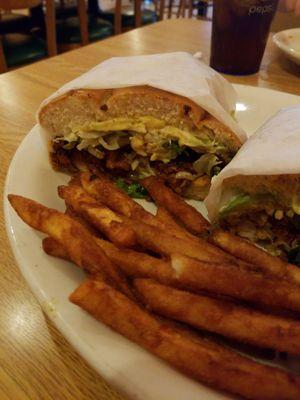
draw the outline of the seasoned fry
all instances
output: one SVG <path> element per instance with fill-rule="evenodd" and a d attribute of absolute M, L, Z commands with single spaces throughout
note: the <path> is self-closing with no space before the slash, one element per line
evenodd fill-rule
<path fill-rule="evenodd" d="M 296 285 L 265 277 L 261 274 L 243 270 L 229 264 L 217 264 L 209 263 L 193 259 L 182 255 L 176 254 L 171 254 L 171 262 L 158 259 L 145 254 L 136 252 L 132 250 L 123 250 L 119 249 L 107 242 L 98 238 L 97 243 L 105 252 L 110 259 L 120 267 L 124 274 L 132 278 L 138 278 L 142 277 L 147 278 L 154 279 L 164 284 L 196 292 L 202 291 L 229 296 L 235 298 L 249 301 L 253 303 L 285 308 L 296 311 L 300 311 L 300 290 Z"/>
<path fill-rule="evenodd" d="M 244 270 L 228 264 L 212 264 L 203 262 L 178 254 L 173 254 L 171 261 L 172 266 L 176 272 L 177 282 L 178 287 L 181 282 L 184 282 L 183 288 L 188 288 L 196 290 L 205 290 L 212 293 L 216 293 L 226 295 L 231 297 L 245 300 L 253 303 L 269 305 L 276 307 L 283 308 L 299 312 L 300 310 L 300 290 L 299 286 L 286 281 L 282 281 L 278 279 L 266 277 L 260 273 Z"/>
<path fill-rule="evenodd" d="M 180 238 L 184 238 L 192 240 L 196 242 L 198 238 L 192 234 L 180 225 L 178 224 L 177 223 L 170 213 L 164 208 L 159 206 L 157 209 L 156 217 L 165 227 L 165 231 L 172 235 Z"/>
<path fill-rule="evenodd" d="M 177 223 L 173 217 L 164 207 L 160 206 L 157 207 L 156 215 L 157 219 L 161 221 L 165 226 L 172 227 L 177 230 L 178 228 L 180 231 L 187 232 L 186 230 L 179 225 Z M 193 237 L 193 235 L 190 235 L 190 237 Z"/>
<path fill-rule="evenodd" d="M 85 219 L 82 217 L 77 213 L 76 213 L 70 205 L 67 205 L 66 208 L 65 214 L 76 220 L 84 226 L 93 236 L 98 237 L 101 235 L 100 232 Z"/>
<path fill-rule="evenodd" d="M 156 217 L 146 211 L 128 196 L 117 188 L 106 176 L 97 177 L 88 173 L 82 173 L 80 176 L 83 187 L 90 195 L 99 200 L 117 212 L 129 218 L 134 225 L 136 224 L 136 220 L 168 232 L 168 234 L 181 238 L 191 240 L 198 243 L 202 248 L 204 242 L 200 239 L 194 236 L 177 224 L 167 210 L 162 210 L 158 211 L 158 217 Z M 231 259 L 233 263 L 238 263 L 234 258 L 214 247 L 214 255 L 215 254 L 223 255 L 224 259 Z M 112 236 L 107 236 L 114 242 L 116 242 L 115 238 Z M 132 247 L 132 245 L 127 245 L 123 244 L 124 247 Z M 207 247 L 212 249 L 213 247 L 206 244 Z"/>
<path fill-rule="evenodd" d="M 134 298 L 132 291 L 128 284 L 126 279 L 95 242 L 94 238 L 82 225 L 72 218 L 53 209 L 48 208 L 32 200 L 16 195 L 7 195 L 12 206 L 20 217 L 25 222 L 33 228 L 49 235 L 57 241 L 66 250 L 69 257 L 74 263 L 83 268 L 91 274 L 100 274 L 129 297 Z"/>
<path fill-rule="evenodd" d="M 116 187 L 112 181 L 110 180 L 103 174 L 95 176 L 88 173 L 83 173 L 80 175 L 81 183 L 86 191 L 93 197 L 109 207 L 116 212 L 124 216 L 140 221 L 167 231 L 171 234 L 177 237 L 188 238 L 195 240 L 198 239 L 176 223 L 172 216 L 167 210 L 160 207 L 158 209 L 157 215 L 155 216 L 148 212 L 125 193 Z"/>
<path fill-rule="evenodd" d="M 237 264 L 235 258 L 200 238 L 196 238 L 196 241 L 186 238 L 176 238 L 158 228 L 130 218 L 119 216 L 108 208 L 98 203 L 91 197 L 79 186 L 73 185 L 68 187 L 64 186 L 59 187 L 59 195 L 78 212 L 86 217 L 88 221 L 107 235 L 111 241 L 122 247 L 132 247 L 137 243 L 145 248 L 160 254 L 170 255 L 173 252 L 181 253 L 201 260 L 215 262 L 230 262 Z"/>
<path fill-rule="evenodd" d="M 286 279 L 295 283 L 300 284 L 300 269 L 293 265 L 286 262 L 281 259 L 270 254 L 247 241 L 223 230 L 214 230 L 211 235 L 211 241 L 216 245 L 233 255 L 245 261 L 256 265 L 260 268 L 262 272 L 268 275 Z"/>
<path fill-rule="evenodd" d="M 116 214 L 108 208 L 95 200 L 85 192 L 83 188 L 77 185 L 73 185 L 69 186 L 60 186 L 58 189 L 59 196 L 65 200 L 67 204 L 71 205 L 74 210 L 88 220 L 88 222 L 105 234 L 108 238 L 119 246 L 130 247 L 134 246 L 136 243 L 135 235 L 132 229 L 122 223 L 122 219 Z"/>
<path fill-rule="evenodd" d="M 197 241 L 196 237 L 177 224 L 167 210 L 158 210 L 157 217 L 148 212 L 125 193 L 116 187 L 112 181 L 110 180 L 103 174 L 95 176 L 88 173 L 80 174 L 81 183 L 84 188 L 90 195 L 104 204 L 119 214 L 161 229 L 168 232 L 168 234 L 181 238 L 186 238 L 192 240 Z"/>
<path fill-rule="evenodd" d="M 148 278 L 156 280 L 164 284 L 196 292 L 205 291 L 215 294 L 219 294 L 248 301 L 252 303 L 265 305 L 288 309 L 298 312 L 300 311 L 300 291 L 298 286 L 288 282 L 266 277 L 262 274 L 251 271 L 238 268 L 230 264 L 225 263 L 221 264 L 207 262 L 198 260 L 178 254 L 171 254 L 171 261 L 164 261 L 148 255 L 131 250 L 119 249 L 107 242 L 97 238 L 96 242 L 113 262 L 117 264 L 126 275 L 132 278 Z"/>
<path fill-rule="evenodd" d="M 68 253 L 63 245 L 62 245 L 56 240 L 51 237 L 47 237 L 43 239 L 42 244 L 43 249 L 45 253 L 54 257 L 60 258 L 65 260 L 70 261 L 70 258 Z"/>
<path fill-rule="evenodd" d="M 171 254 L 171 262 L 157 259 L 148 255 L 130 250 L 122 250 L 120 251 L 101 240 L 96 240 L 99 245 L 113 261 L 120 267 L 124 274 L 132 278 L 150 278 L 167 285 L 195 292 L 204 291 L 214 294 L 218 294 L 248 301 L 252 303 L 266 305 L 300 312 L 300 292 L 299 287 L 288 282 L 284 282 L 266 277 L 261 274 L 241 269 L 229 264 L 215 264 L 197 260 L 182 255 L 176 254 Z"/>
<path fill-rule="evenodd" d="M 220 300 L 201 295 L 196 295 L 169 287 L 148 279 L 135 279 L 134 286 L 137 290 L 143 303 L 154 312 L 162 316 L 182 322 L 186 323 L 194 327 L 221 334 L 221 335 L 258 346 L 263 347 L 272 348 L 276 350 L 300 355 L 300 322 L 294 320 L 266 314 L 243 307 L 228 301 Z"/>
<path fill-rule="evenodd" d="M 109 242 L 97 238 L 95 241 L 112 261 L 119 266 L 125 275 L 131 278 L 150 278 L 166 285 L 188 290 L 194 292 L 205 291 L 209 293 L 228 296 L 233 298 L 245 300 L 257 304 L 278 307 L 300 312 L 300 292 L 299 287 L 288 282 L 265 277 L 261 274 L 243 270 L 229 264 L 217 264 L 209 263 L 197 260 L 178 254 L 172 254 L 171 261 L 166 261 L 141 253 L 132 250 L 124 249 L 119 249 Z M 49 254 L 54 255 L 62 253 L 62 250 L 56 250 L 51 254 L 51 247 L 44 250 Z"/>
<path fill-rule="evenodd" d="M 155 216 L 148 212 L 141 206 L 121 190 L 116 187 L 114 183 L 103 174 L 97 174 L 97 176 L 87 173 L 80 174 L 81 183 L 84 188 L 90 195 L 104 204 L 119 214 L 142 221 L 150 225 L 157 226 L 161 228 L 165 227 Z"/>
<path fill-rule="evenodd" d="M 70 295 L 70 301 L 79 306 L 110 327 L 169 363 L 181 371 L 194 378 L 211 386 L 244 396 L 249 399 L 270 400 L 299 400 L 300 394 L 300 379 L 279 369 L 259 364 L 213 342 L 191 334 L 183 330 L 174 328 L 171 324 L 161 322 L 146 312 L 125 296 L 103 282 L 99 281 L 86 281 Z"/>
<path fill-rule="evenodd" d="M 147 276 L 145 277 L 153 276 L 153 278 L 160 277 L 160 279 L 165 280 L 169 282 L 173 275 L 174 271 L 170 263 L 166 261 L 156 258 L 144 253 L 128 249 L 119 249 L 112 244 L 106 241 L 99 239 L 97 243 L 110 259 L 120 267 L 124 272 L 124 274 L 130 277 L 141 276 Z"/>
<path fill-rule="evenodd" d="M 69 197 L 71 201 L 78 203 L 77 211 L 80 211 L 83 206 L 85 209 L 84 214 L 89 218 L 90 222 L 102 230 L 115 244 L 127 247 L 132 247 L 135 243 L 136 238 L 130 240 L 132 233 L 127 225 L 131 223 L 133 231 L 135 226 L 138 231 L 144 230 L 140 235 L 141 239 L 140 244 L 145 246 L 145 235 L 142 234 L 145 232 L 153 236 L 153 241 L 161 235 L 175 236 L 179 238 L 186 239 L 197 244 L 199 248 L 196 252 L 190 249 L 190 253 L 185 253 L 186 248 L 183 244 L 182 253 L 196 258 L 203 259 L 203 250 L 216 257 L 211 261 L 216 262 L 229 262 L 236 264 L 245 269 L 254 270 L 258 268 L 239 259 L 236 259 L 215 246 L 212 246 L 202 239 L 191 234 L 176 223 L 168 211 L 160 207 L 158 209 L 158 218 L 166 228 L 167 233 L 161 231 L 144 224 L 135 222 L 132 218 L 128 219 L 123 218 L 102 205 L 98 203 L 94 203 L 91 197 L 81 189 L 83 188 L 77 186 L 76 183 L 70 187 L 59 187 L 60 196 L 66 199 Z M 119 224 L 113 228 L 108 222 L 110 218 Z M 154 247 L 150 246 L 149 249 L 154 251 Z M 79 222 L 86 224 L 85 220 Z M 199 256 L 200 249 L 202 254 Z M 164 254 L 163 248 L 161 253 Z M 158 240 L 158 247 L 160 245 Z"/>
<path fill-rule="evenodd" d="M 124 222 L 130 226 L 135 233 L 137 242 L 145 248 L 159 254 L 168 255 L 168 256 L 173 253 L 180 253 L 203 261 L 224 263 L 229 262 L 233 264 L 238 264 L 235 258 L 216 247 L 210 244 L 201 238 L 197 238 L 196 243 L 194 240 L 179 238 L 168 234 L 156 227 L 145 224 L 139 221 L 135 221 L 129 218 L 124 217 Z"/>
<path fill-rule="evenodd" d="M 209 222 L 194 208 L 186 203 L 183 199 L 170 189 L 164 185 L 162 181 L 155 177 L 151 176 L 142 180 L 141 183 L 146 189 L 150 194 L 157 204 L 165 208 L 173 215 L 193 234 L 202 234 L 209 229 Z"/>
<path fill-rule="evenodd" d="M 121 249 L 109 242 L 104 240 L 95 238 L 96 242 L 109 258 L 124 271 L 124 274 L 130 277 L 150 277 L 154 279 L 157 279 L 163 282 L 170 283 L 175 280 L 174 276 L 174 270 L 170 263 L 143 253 L 128 249 Z M 49 236 L 43 240 L 43 250 L 49 255 L 69 260 L 68 255 L 62 245 Z"/>
<path fill-rule="evenodd" d="M 166 231 L 170 234 L 181 238 L 190 239 L 200 244 L 203 243 L 202 239 L 192 234 L 186 230 L 176 223 L 172 216 L 166 209 L 162 207 L 158 207 L 156 216 L 166 225 Z M 252 264 L 246 262 L 240 259 L 231 258 L 231 262 L 239 265 L 239 267 L 247 270 L 258 271 L 259 269 L 258 267 Z M 230 260 L 228 258 L 229 253 L 223 252 L 224 259 Z"/>

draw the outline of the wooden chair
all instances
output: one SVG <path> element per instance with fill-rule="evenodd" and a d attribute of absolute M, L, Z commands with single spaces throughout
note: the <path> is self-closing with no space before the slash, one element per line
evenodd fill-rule
<path fill-rule="evenodd" d="M 134 0 L 133 6 L 125 6 L 122 4 L 122 0 L 116 0 L 115 7 L 110 10 L 104 11 L 99 9 L 97 0 L 89 0 L 90 8 L 100 16 L 110 22 L 114 24 L 114 33 L 119 34 L 124 31 L 139 27 L 146 24 L 156 22 L 159 18 L 158 14 L 154 11 L 149 9 L 142 9 L 142 4 L 141 0 Z"/>
<path fill-rule="evenodd" d="M 96 40 L 100 40 L 113 34 L 113 28 L 111 23 L 102 19 L 93 13 L 88 13 L 87 6 L 85 0 L 77 0 L 77 15 L 71 14 L 66 16 L 61 8 L 60 11 L 61 17 L 56 20 L 57 40 L 60 51 L 64 51 L 76 48 L 80 46 Z"/>
<path fill-rule="evenodd" d="M 194 10 L 197 10 L 197 18 L 207 19 L 207 11 L 208 7 L 212 6 L 212 0 L 180 0 L 178 6 L 174 6 L 174 0 L 169 0 L 167 7 L 167 13 L 165 13 L 165 6 L 163 6 L 163 12 L 161 9 L 160 15 L 165 15 L 170 19 L 174 14 L 178 18 L 182 17 L 183 18 L 187 17 L 191 19 L 194 15 Z"/>
<path fill-rule="evenodd" d="M 46 55 L 53 56 L 57 54 L 55 27 L 55 15 L 54 0 L 45 0 L 45 10 L 46 43 L 43 50 L 43 45 L 44 43 L 42 39 L 36 38 L 37 42 L 37 50 L 36 59 L 41 58 Z M 11 40 L 6 47 L 7 40 L 6 35 L 1 36 L 0 37 L 0 73 L 7 71 L 9 62 L 7 62 L 5 52 L 6 54 L 6 48 L 11 42 L 12 48 L 18 44 L 19 39 L 21 39 L 19 50 L 21 50 L 25 56 L 25 48 L 26 44 L 21 41 L 27 36 L 18 34 L 12 36 L 8 35 Z M 42 0 L 0 0 L 0 9 L 7 11 L 25 9 L 31 9 L 40 5 Z M 18 58 L 17 64 L 22 63 L 22 59 Z M 24 63 L 28 60 L 24 55 Z"/>
<path fill-rule="evenodd" d="M 89 42 L 88 21 L 88 18 L 85 0 L 77 0 L 77 6 L 79 21 L 80 28 L 81 44 L 86 46 Z"/>
<path fill-rule="evenodd" d="M 0 35 L 4 33 L 24 32 L 28 32 L 32 29 L 33 25 L 32 19 L 30 15 L 26 15 L 23 13 L 21 13 L 13 11 L 4 11 L 0 9 Z"/>
<path fill-rule="evenodd" d="M 163 20 L 164 19 L 165 5 L 165 0 L 153 0 L 155 9 L 155 12 L 159 21 Z"/>

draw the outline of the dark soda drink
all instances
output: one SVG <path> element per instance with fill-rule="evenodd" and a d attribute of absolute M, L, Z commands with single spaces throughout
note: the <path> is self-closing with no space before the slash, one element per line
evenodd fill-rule
<path fill-rule="evenodd" d="M 210 66 L 220 72 L 237 75 L 252 74 L 258 72 L 266 44 L 271 23 L 277 7 L 278 0 L 214 0 L 213 18 Z"/>

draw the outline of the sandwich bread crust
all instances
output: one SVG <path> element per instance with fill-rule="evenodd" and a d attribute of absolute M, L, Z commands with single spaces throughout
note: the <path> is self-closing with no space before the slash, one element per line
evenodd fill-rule
<path fill-rule="evenodd" d="M 70 126 L 76 126 L 95 121 L 103 121 L 118 117 L 135 117 L 147 115 L 158 119 L 162 119 L 169 124 L 176 127 L 196 128 L 207 127 L 213 130 L 217 138 L 219 138 L 236 152 L 241 145 L 241 141 L 233 132 L 209 114 L 199 106 L 185 97 L 147 86 L 132 87 L 113 89 L 85 89 L 73 90 L 53 100 L 42 108 L 39 113 L 39 121 L 40 125 L 53 135 L 62 135 L 68 132 Z"/>

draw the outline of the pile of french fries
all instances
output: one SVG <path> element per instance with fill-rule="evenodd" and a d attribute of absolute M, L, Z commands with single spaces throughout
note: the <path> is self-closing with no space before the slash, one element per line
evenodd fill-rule
<path fill-rule="evenodd" d="M 29 226 L 48 235 L 43 241 L 43 248 L 47 254 L 72 261 L 86 271 L 87 279 L 70 296 L 70 301 L 77 305 L 111 328 L 148 350 L 189 376 L 215 388 L 237 394 L 249 399 L 300 400 L 300 377 L 282 369 L 260 363 L 208 337 L 204 332 L 263 348 L 300 355 L 300 324 L 298 317 L 300 310 L 300 269 L 270 255 L 249 243 L 224 231 L 212 229 L 204 217 L 155 177 L 146 178 L 141 182 L 158 207 L 156 216 L 151 214 L 120 190 L 105 175 L 93 173 L 87 169 L 73 177 L 68 185 L 58 187 L 58 194 L 66 203 L 66 213 L 50 209 L 32 200 L 16 195 L 9 195 L 9 201 L 17 213 Z"/>

